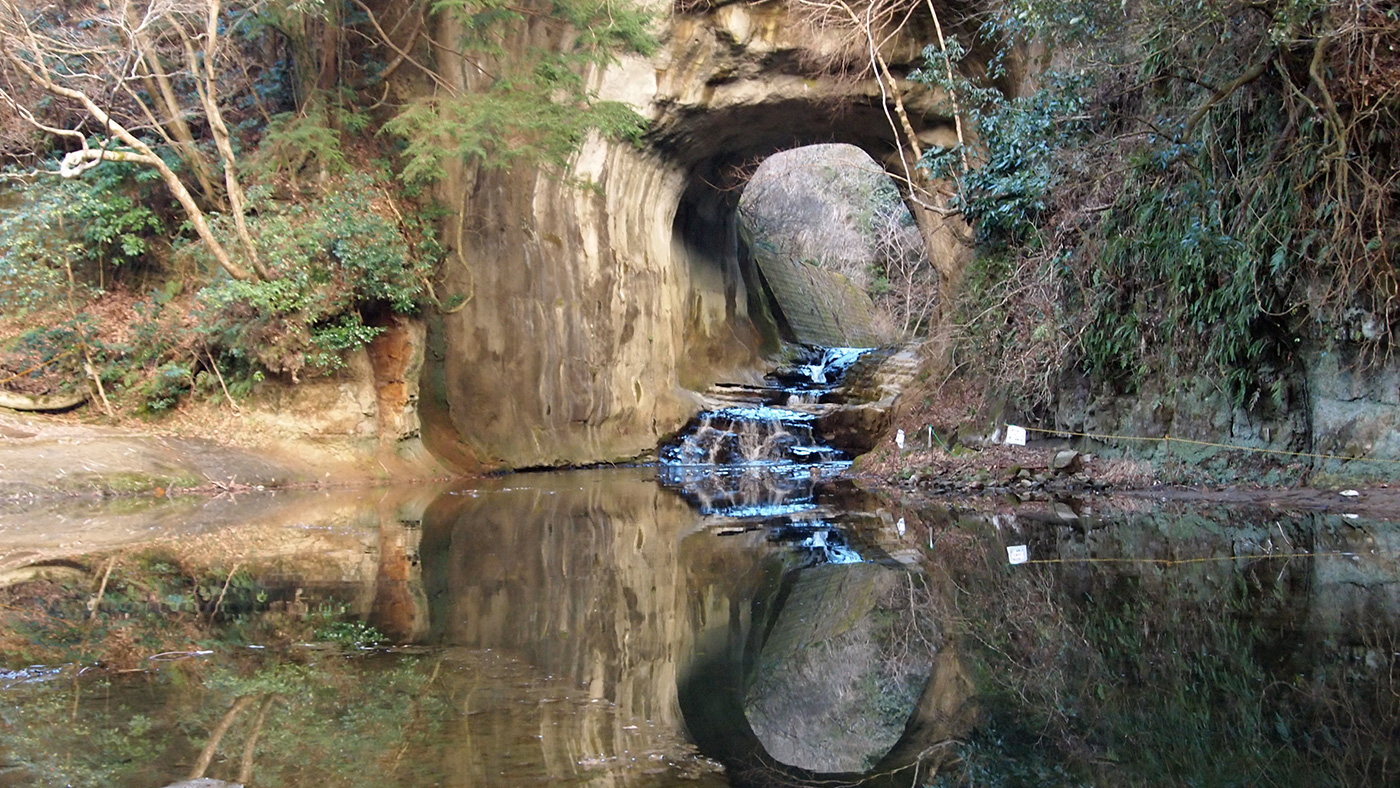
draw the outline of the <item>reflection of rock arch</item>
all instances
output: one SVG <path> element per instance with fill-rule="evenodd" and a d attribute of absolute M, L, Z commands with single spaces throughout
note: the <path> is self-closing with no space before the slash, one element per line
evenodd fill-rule
<path fill-rule="evenodd" d="M 915 768 L 921 771 L 943 761 L 946 745 L 969 728 L 972 687 L 955 650 L 946 644 L 934 655 L 928 678 L 898 739 L 874 765 L 864 771 L 818 771 L 781 762 L 770 751 L 745 711 L 752 681 L 751 671 L 782 616 L 783 597 L 793 590 L 792 574 L 770 566 L 768 581 L 747 612 L 733 607 L 728 621 L 715 623 L 698 637 L 692 661 L 681 671 L 677 698 L 688 732 L 702 752 L 724 763 L 734 785 L 762 788 L 769 786 L 910 785 Z"/>

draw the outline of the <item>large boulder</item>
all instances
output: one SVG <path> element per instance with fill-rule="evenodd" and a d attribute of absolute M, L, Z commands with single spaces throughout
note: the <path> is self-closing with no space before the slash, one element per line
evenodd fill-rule
<path fill-rule="evenodd" d="M 890 176 L 864 150 L 849 144 L 820 144 L 785 150 L 766 158 L 750 179 L 739 202 L 741 230 L 792 340 L 808 345 L 869 347 L 889 344 L 897 338 L 892 324 L 876 310 L 869 292 L 887 286 L 879 281 L 886 267 L 895 235 L 902 235 L 902 245 L 922 248 L 922 239 Z"/>

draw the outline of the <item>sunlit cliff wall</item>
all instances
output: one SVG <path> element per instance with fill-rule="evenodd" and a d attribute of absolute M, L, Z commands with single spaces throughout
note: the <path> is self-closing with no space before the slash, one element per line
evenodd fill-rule
<path fill-rule="evenodd" d="M 593 77 L 600 98 L 625 101 L 651 121 L 643 146 L 594 137 L 575 156 L 571 172 L 564 174 L 523 166 L 503 170 L 456 162 L 436 195 L 448 212 L 443 234 L 448 253 L 438 292 L 466 298 L 464 307 L 432 319 L 422 406 L 425 442 L 439 456 L 463 469 L 522 467 L 613 461 L 642 455 L 679 428 L 699 408 L 693 393 L 720 378 L 745 380 L 760 375 L 777 337 L 748 291 L 737 251 L 734 209 L 739 191 L 726 186 L 725 172 L 781 149 L 814 142 L 849 141 L 887 162 L 897 149 L 878 85 L 873 81 L 811 78 L 800 68 L 795 27 L 780 6 L 735 4 L 696 17 L 659 10 L 662 48 L 650 58 L 628 56 Z M 471 90 L 480 78 L 472 64 L 445 48 L 433 54 L 439 76 L 458 90 Z M 952 134 L 934 109 L 936 96 L 911 94 L 907 99 L 917 130 L 931 138 Z M 560 34 L 548 19 L 530 22 L 519 35 L 537 44 Z M 892 43 L 891 60 L 913 63 L 921 42 Z M 433 36 L 438 43 L 456 40 L 454 23 L 443 18 Z"/>

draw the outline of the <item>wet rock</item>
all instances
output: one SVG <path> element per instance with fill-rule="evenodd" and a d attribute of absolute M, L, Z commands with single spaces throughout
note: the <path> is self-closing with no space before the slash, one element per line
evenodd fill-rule
<path fill-rule="evenodd" d="M 1066 449 L 1055 453 L 1050 461 L 1050 469 L 1059 474 L 1073 474 L 1082 469 L 1082 458 L 1078 451 Z"/>
<path fill-rule="evenodd" d="M 219 445 L 209 440 L 153 436 L 131 431 L 64 422 L 45 421 L 41 418 L 0 415 L 0 423 L 13 437 L 0 441 L 0 501 L 46 499 L 72 495 L 99 496 L 143 494 L 159 489 L 196 487 L 213 482 L 273 486 L 289 481 L 303 481 L 308 475 L 273 460 L 266 452 L 257 452 Z"/>
<path fill-rule="evenodd" d="M 863 453 L 872 450 L 889 426 L 891 418 L 890 409 L 879 404 L 867 404 L 836 408 L 820 416 L 817 420 L 818 429 L 830 444 L 851 453 Z"/>
<path fill-rule="evenodd" d="M 750 250 L 797 342 L 816 345 L 869 347 L 888 344 L 897 337 L 889 326 L 879 326 L 868 291 L 873 272 L 882 261 L 877 225 L 852 206 L 889 205 L 903 214 L 905 220 L 896 224 L 912 233 L 917 244 L 917 229 L 886 171 L 860 148 L 842 143 L 801 147 L 777 153 L 764 160 L 748 182 L 739 201 L 739 218 L 751 241 Z"/>

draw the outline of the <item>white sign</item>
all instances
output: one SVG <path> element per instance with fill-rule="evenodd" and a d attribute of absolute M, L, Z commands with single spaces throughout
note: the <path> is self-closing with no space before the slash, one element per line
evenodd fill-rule
<path fill-rule="evenodd" d="M 900 428 L 896 433 L 895 442 L 900 450 L 904 449 L 906 440 L 904 431 Z"/>
<path fill-rule="evenodd" d="M 1029 559 L 1028 546 L 1026 545 L 1007 546 L 1008 561 L 1011 565 L 1015 565 L 1027 563 Z"/>
<path fill-rule="evenodd" d="M 1006 429 L 1005 444 L 1014 445 L 1025 446 L 1027 441 L 1027 433 L 1025 428 L 1011 424 L 1007 424 Z"/>

